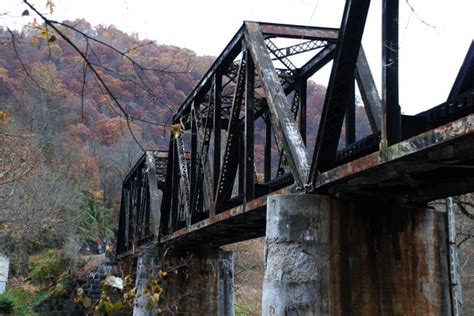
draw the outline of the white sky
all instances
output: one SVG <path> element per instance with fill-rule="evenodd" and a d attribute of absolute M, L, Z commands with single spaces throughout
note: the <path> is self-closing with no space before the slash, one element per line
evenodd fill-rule
<path fill-rule="evenodd" d="M 243 20 L 248 20 L 332 27 L 339 27 L 345 0 L 167 0 L 52 0 L 56 5 L 56 10 L 52 17 L 57 20 L 84 18 L 94 25 L 101 24 L 113 24 L 127 33 L 137 32 L 142 39 L 154 40 L 160 44 L 169 44 L 189 48 L 202 55 L 218 55 L 241 25 Z M 474 0 L 409 0 L 419 17 L 412 13 L 405 0 L 400 0 L 400 103 L 404 113 L 413 114 L 434 106 L 445 101 L 469 46 L 474 36 Z M 372 0 L 369 16 L 365 30 L 363 44 L 377 82 L 380 80 L 380 19 L 381 0 Z M 21 0 L 0 0 L 0 14 L 7 13 L 0 22 L 16 28 L 29 20 L 19 17 L 26 7 Z M 30 0 L 39 9 L 45 12 L 46 0 Z M 427 26 L 422 20 L 435 27 Z"/>

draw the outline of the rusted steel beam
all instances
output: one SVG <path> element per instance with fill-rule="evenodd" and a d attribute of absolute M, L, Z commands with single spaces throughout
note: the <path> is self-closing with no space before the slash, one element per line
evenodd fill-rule
<path fill-rule="evenodd" d="M 270 36 L 277 37 L 281 37 L 301 39 L 326 40 L 329 41 L 337 41 L 338 31 L 339 30 L 332 28 L 315 27 L 309 26 L 293 25 L 283 24 L 261 23 L 246 21 L 245 24 L 250 23 L 255 24 L 259 24 L 262 34 L 266 37 Z"/>
<path fill-rule="evenodd" d="M 452 142 L 464 138 L 468 138 L 467 144 L 474 142 L 474 114 L 467 116 L 452 122 L 420 134 L 391 146 L 387 148 L 387 155 L 381 155 L 379 151 L 340 166 L 325 172 L 321 174 L 315 184 L 315 189 L 318 190 L 324 186 L 328 186 L 336 183 L 339 181 L 351 181 L 352 178 L 361 176 L 366 172 L 370 172 L 378 167 L 406 158 L 418 153 L 425 152 L 434 159 L 443 159 L 442 152 L 452 152 L 452 148 L 448 146 L 446 150 L 443 151 L 441 147 L 446 143 Z M 388 169 L 382 172 L 387 175 Z M 370 173 L 363 177 L 370 177 Z"/>
<path fill-rule="evenodd" d="M 377 132 L 381 130 L 382 114 L 382 105 L 379 94 L 368 63 L 363 47 L 361 45 L 357 61 L 355 76 L 364 105 L 371 128 L 373 133 Z"/>
<path fill-rule="evenodd" d="M 309 172 L 309 161 L 305 146 L 295 121 L 289 109 L 288 101 L 281 85 L 272 62 L 266 49 L 264 39 L 257 23 L 245 22 L 245 36 L 257 70 L 263 83 L 266 97 L 271 113 L 272 123 L 274 132 L 283 144 L 290 166 L 291 171 L 299 188 L 304 188 Z"/>
<path fill-rule="evenodd" d="M 327 165 L 335 160 L 348 96 L 351 90 L 357 59 L 361 45 L 361 41 L 369 6 L 371 0 L 354 0 L 352 1 L 347 1 L 345 8 L 337 42 L 335 56 L 326 94 L 325 101 L 321 118 L 314 151 L 309 182 L 314 183 L 316 180 L 318 172 L 327 167 Z"/>
<path fill-rule="evenodd" d="M 398 29 L 399 25 L 398 21 L 399 17 L 399 0 L 383 0 L 382 3 L 382 126 L 381 130 L 382 134 L 382 148 L 396 143 L 400 141 L 402 137 L 401 128 L 401 110 L 399 104 L 399 83 L 398 70 L 399 48 L 398 43 L 399 33 Z"/>

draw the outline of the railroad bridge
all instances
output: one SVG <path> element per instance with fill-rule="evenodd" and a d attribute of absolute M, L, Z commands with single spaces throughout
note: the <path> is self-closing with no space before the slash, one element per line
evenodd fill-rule
<path fill-rule="evenodd" d="M 142 290 L 153 261 L 177 262 L 178 258 L 192 255 L 190 261 L 168 280 L 163 299 L 174 302 L 176 314 L 232 315 L 232 254 L 220 250 L 220 246 L 257 237 L 266 236 L 265 281 L 263 287 L 263 314 L 269 315 L 357 314 L 370 315 L 446 315 L 459 313 L 459 294 L 448 228 L 450 224 L 445 214 L 427 207 L 429 201 L 474 191 L 474 44 L 470 47 L 446 102 L 413 116 L 401 114 L 398 98 L 398 1 L 382 0 L 382 86 L 379 94 L 361 42 L 370 0 L 346 1 L 340 29 L 254 22 L 245 22 L 174 116 L 168 152 L 146 152 L 124 180 L 117 248 L 118 258 L 138 255 L 137 286 Z M 308 116 L 307 87 L 309 78 L 332 61 L 332 65 L 320 120 Z M 360 122 L 356 122 L 356 89 L 360 95 L 371 130 L 364 138 L 356 137 Z M 143 307 L 136 314 L 148 314 Z"/>

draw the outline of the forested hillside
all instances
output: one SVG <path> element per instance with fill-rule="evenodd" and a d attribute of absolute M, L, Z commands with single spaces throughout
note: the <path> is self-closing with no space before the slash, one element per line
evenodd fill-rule
<path fill-rule="evenodd" d="M 146 40 L 140 40 L 136 34 L 128 35 L 112 26 L 92 26 L 84 20 L 63 22 L 77 30 L 62 29 L 75 45 L 87 52 L 87 59 L 93 64 L 113 95 L 130 115 L 160 124 L 142 124 L 138 121 L 126 120 L 86 66 L 80 55 L 64 40 L 57 35 L 45 34 L 47 30 L 40 26 L 26 26 L 21 33 L 2 29 L 0 33 L 0 117 L 2 144 L 2 172 L 0 176 L 2 200 L 2 212 L 8 219 L 7 229 L 1 232 L 12 240 L 6 244 L 13 248 L 27 244 L 29 249 L 18 247 L 30 253 L 36 249 L 64 242 L 64 238 L 78 233 L 89 242 L 112 235 L 110 219 L 116 209 L 121 180 L 141 152 L 131 135 L 128 127 L 142 146 L 151 149 L 158 149 L 167 135 L 165 128 L 175 110 L 212 62 L 213 58 L 196 56 L 191 50 L 170 46 L 161 46 Z"/>
<path fill-rule="evenodd" d="M 73 290 L 80 273 L 88 270 L 78 255 L 96 254 L 106 240 L 114 240 L 122 179 L 141 154 L 141 146 L 148 149 L 164 149 L 171 116 L 213 61 L 213 57 L 198 56 L 189 49 L 159 45 L 148 40 L 140 40 L 136 34 L 127 34 L 111 26 L 92 26 L 84 20 L 64 21 L 61 31 L 70 42 L 51 30 L 35 23 L 25 27 L 20 33 L 0 28 L 0 252 L 11 257 L 9 288 L 13 290 L 14 301 L 21 301 L 17 306 L 33 306 L 25 301 L 24 288 L 29 293 L 64 294 Z M 21 289 L 17 296 L 14 288 Z M 94 76 L 91 65 L 97 72 Z M 105 85 L 110 93 L 104 92 Z"/>

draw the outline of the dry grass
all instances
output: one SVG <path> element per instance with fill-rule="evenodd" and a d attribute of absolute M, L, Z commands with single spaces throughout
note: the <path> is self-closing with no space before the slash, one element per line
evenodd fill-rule
<path fill-rule="evenodd" d="M 261 238 L 233 244 L 224 247 L 225 250 L 234 252 L 235 266 L 235 311 L 236 315 L 261 315 L 261 305 L 262 287 L 264 276 L 264 240 Z"/>

